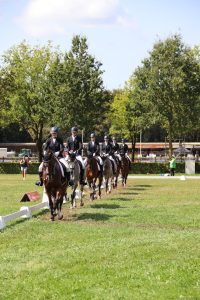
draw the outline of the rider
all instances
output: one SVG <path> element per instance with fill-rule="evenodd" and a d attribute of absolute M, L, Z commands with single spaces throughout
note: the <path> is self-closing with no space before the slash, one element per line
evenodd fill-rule
<path fill-rule="evenodd" d="M 123 138 L 122 137 L 121 142 L 122 142 L 120 146 L 119 145 L 119 150 L 120 154 L 125 155 L 125 157 L 127 157 L 129 161 L 129 167 L 131 167 L 131 160 L 128 154 L 128 146 L 129 145 L 125 144 L 125 139 Z"/>
<path fill-rule="evenodd" d="M 112 156 L 113 151 L 112 146 L 112 145 L 109 141 L 109 139 L 107 135 L 105 135 L 104 138 L 104 143 L 102 143 L 102 155 L 104 156 L 108 156 L 112 163 L 113 169 L 113 173 L 116 174 L 117 170 L 117 166 L 115 161 L 113 157 Z"/>
<path fill-rule="evenodd" d="M 43 148 L 45 155 L 45 152 L 49 149 L 51 150 L 58 159 L 59 161 L 63 163 L 66 168 L 66 169 L 64 172 L 68 180 L 70 180 L 70 176 L 69 167 L 67 163 L 64 159 L 62 155 L 64 148 L 63 141 L 58 136 L 58 128 L 55 126 L 51 128 L 50 132 L 50 136 L 46 141 Z M 39 176 L 40 180 L 34 184 L 41 186 L 43 185 L 42 172 L 43 166 L 43 162 L 42 162 L 39 167 Z"/>
<path fill-rule="evenodd" d="M 113 153 L 113 157 L 115 160 L 118 165 L 120 160 L 121 162 L 121 157 L 119 153 L 119 145 L 116 141 L 116 139 L 114 135 L 112 138 L 112 144 L 111 142 Z"/>
<path fill-rule="evenodd" d="M 100 146 L 98 142 L 96 141 L 96 137 L 95 133 L 91 133 L 90 136 L 91 139 L 87 146 L 87 151 L 88 155 L 91 155 L 95 157 L 100 167 L 100 170 L 103 175 L 103 162 L 101 157 L 100 156 Z"/>
<path fill-rule="evenodd" d="M 67 140 L 66 146 L 69 153 L 75 152 L 76 154 L 76 158 L 80 163 L 80 183 L 86 185 L 86 183 L 84 179 L 85 175 L 84 176 L 85 171 L 85 167 L 83 159 L 81 155 L 81 154 L 83 147 L 82 140 L 80 136 L 78 136 L 78 130 L 76 127 L 72 127 L 71 130 L 71 135 Z"/>

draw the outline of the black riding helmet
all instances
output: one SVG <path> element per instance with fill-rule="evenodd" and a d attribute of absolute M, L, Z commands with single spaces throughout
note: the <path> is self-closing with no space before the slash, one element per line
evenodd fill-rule
<path fill-rule="evenodd" d="M 109 138 L 106 134 L 104 137 L 104 140 L 109 140 Z"/>
<path fill-rule="evenodd" d="M 50 133 L 58 133 L 58 128 L 56 126 L 52 126 L 54 127 L 51 127 Z"/>
<path fill-rule="evenodd" d="M 95 138 L 96 137 L 95 133 L 91 133 L 90 136 L 91 138 Z"/>
<path fill-rule="evenodd" d="M 72 127 L 71 130 L 71 132 L 78 132 L 78 131 L 77 127 Z"/>

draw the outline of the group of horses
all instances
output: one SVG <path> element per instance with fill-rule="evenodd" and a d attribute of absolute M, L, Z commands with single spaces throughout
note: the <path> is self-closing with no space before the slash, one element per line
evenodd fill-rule
<path fill-rule="evenodd" d="M 129 160 L 125 155 L 121 155 L 121 159 L 117 161 L 117 169 L 114 174 L 113 169 L 112 163 L 108 156 L 103 157 L 103 174 L 100 170 L 98 162 L 96 158 L 92 156 L 88 156 L 86 159 L 85 168 L 85 175 L 90 191 L 90 199 L 93 200 L 97 198 L 101 198 L 101 193 L 102 185 L 104 185 L 106 194 L 111 193 L 112 188 L 117 188 L 118 178 L 121 172 L 122 187 L 125 187 L 129 171 Z M 43 170 L 43 180 L 47 196 L 48 195 L 51 218 L 53 222 L 57 215 L 59 220 L 63 219 L 63 215 L 61 212 L 64 197 L 67 198 L 67 191 L 69 187 L 69 180 L 62 173 L 60 163 L 56 156 L 49 150 L 44 157 Z M 80 206 L 84 206 L 83 198 L 83 194 L 84 186 L 80 180 L 80 175 L 81 169 L 80 162 L 77 160 L 75 155 L 71 155 L 73 156 L 69 156 L 69 164 L 71 171 L 71 182 L 73 182 L 72 186 L 71 199 L 71 208 L 76 208 L 76 191 L 78 186 L 80 186 L 80 190 L 79 194 L 80 198 Z"/>

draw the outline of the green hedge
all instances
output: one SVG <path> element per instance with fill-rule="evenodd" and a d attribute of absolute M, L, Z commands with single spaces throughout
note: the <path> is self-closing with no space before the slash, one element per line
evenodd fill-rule
<path fill-rule="evenodd" d="M 17 174 L 21 172 L 21 168 L 19 163 L 13 162 L 3 162 L 5 163 L 0 163 L 0 174 Z M 28 173 L 31 174 L 37 174 L 38 172 L 39 163 L 30 163 L 28 169 Z"/>
<path fill-rule="evenodd" d="M 168 172 L 169 170 L 169 164 L 167 163 L 133 163 L 132 166 L 132 173 L 135 174 L 163 174 Z M 185 173 L 185 164 L 183 163 L 177 163 L 176 173 Z M 198 170 L 200 170 L 200 166 L 198 166 Z"/>
<path fill-rule="evenodd" d="M 132 165 L 132 169 L 131 173 L 136 174 L 163 174 L 168 172 L 169 168 L 169 164 L 167 163 L 133 163 Z M 20 164 L 16 162 L 12 162 L 8 163 L 9 162 L 3 162 L 5 163 L 0 163 L 0 174 L 16 174 L 20 173 Z M 31 174 L 37 174 L 38 172 L 39 163 L 30 163 L 28 169 L 28 173 Z M 176 173 L 185 173 L 185 164 L 183 163 L 177 163 Z M 200 163 L 196 163 L 196 173 L 200 173 Z"/>

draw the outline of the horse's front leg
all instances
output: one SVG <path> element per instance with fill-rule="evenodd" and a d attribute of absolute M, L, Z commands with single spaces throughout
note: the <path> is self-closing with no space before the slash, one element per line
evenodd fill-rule
<path fill-rule="evenodd" d="M 54 211 L 52 199 L 51 194 L 47 194 L 49 201 L 50 212 L 51 214 L 50 220 L 53 221 L 54 221 L 55 216 L 54 215 Z"/>
<path fill-rule="evenodd" d="M 115 177 L 111 177 L 108 185 L 109 189 L 108 187 L 108 193 L 110 194 L 112 189 L 114 178 Z"/>
<path fill-rule="evenodd" d="M 97 178 L 96 177 L 93 181 L 93 200 L 97 198 L 96 193 L 96 182 Z"/>
<path fill-rule="evenodd" d="M 103 179 L 102 177 L 99 177 L 98 191 L 98 198 L 101 199 L 101 187 Z"/>
<path fill-rule="evenodd" d="M 73 192 L 72 190 L 71 199 L 71 208 L 76 208 L 76 198 L 75 200 L 76 196 L 76 191 L 78 184 L 75 184 L 74 182 Z"/>
<path fill-rule="evenodd" d="M 105 185 L 106 193 L 108 194 L 109 193 L 108 188 L 109 190 L 109 178 L 106 178 L 105 181 Z"/>
<path fill-rule="evenodd" d="M 83 193 L 84 185 L 80 185 L 80 206 L 84 206 L 83 195 Z"/>
<path fill-rule="evenodd" d="M 92 185 L 92 181 L 91 180 L 89 181 L 88 182 L 90 193 L 90 200 L 93 200 L 93 194 Z"/>
<path fill-rule="evenodd" d="M 61 212 L 63 200 L 63 196 L 60 192 L 59 194 L 58 192 L 56 202 L 56 206 L 58 214 L 58 220 L 64 219 L 63 218 L 63 214 Z"/>

